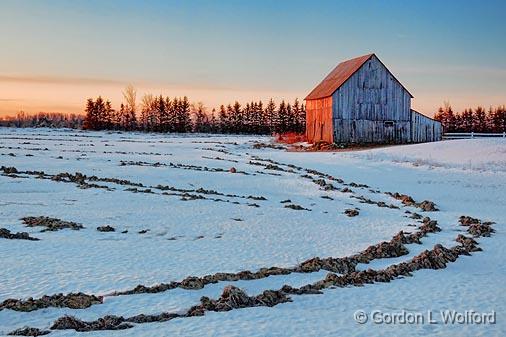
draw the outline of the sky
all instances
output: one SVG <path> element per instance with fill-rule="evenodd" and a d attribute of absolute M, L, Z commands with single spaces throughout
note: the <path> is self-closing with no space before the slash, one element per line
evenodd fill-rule
<path fill-rule="evenodd" d="M 296 1 L 168 1 L 118 1 L 0 0 L 0 115 L 12 115 L 21 110 L 28 112 L 49 111 L 82 113 L 87 98 L 101 95 L 111 100 L 114 107 L 118 107 L 122 99 L 121 92 L 126 85 L 134 84 L 140 96 L 145 93 L 161 94 L 173 97 L 187 95 L 192 102 L 202 101 L 209 109 L 235 101 L 303 99 L 340 61 L 374 52 L 407 89 L 414 95 L 411 107 L 430 116 L 447 100 L 457 111 L 469 107 L 506 104 L 506 0 L 417 1 Z"/>

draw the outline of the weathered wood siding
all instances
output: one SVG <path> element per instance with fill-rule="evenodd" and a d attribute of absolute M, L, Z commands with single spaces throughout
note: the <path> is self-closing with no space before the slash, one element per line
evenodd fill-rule
<path fill-rule="evenodd" d="M 332 96 L 332 114 L 334 129 L 333 138 L 334 142 L 353 143 L 408 143 L 411 138 L 411 111 L 410 107 L 411 101 L 411 96 L 376 57 L 372 56 L 366 63 L 341 86 Z"/>
<path fill-rule="evenodd" d="M 334 143 L 386 143 L 390 144 L 399 143 L 406 143 L 410 141 L 410 121 L 396 121 L 393 125 L 387 124 L 383 121 L 375 121 L 359 119 L 360 120 L 352 120 L 334 119 L 334 125 L 335 129 L 334 134 Z"/>
<path fill-rule="evenodd" d="M 331 143 L 333 142 L 333 134 L 332 111 L 332 96 L 320 99 L 306 101 L 306 138 L 311 144 L 319 141 L 323 141 Z"/>
<path fill-rule="evenodd" d="M 442 140 L 442 127 L 441 123 L 426 116 L 414 110 L 411 110 L 412 120 L 411 135 L 411 141 L 415 143 L 427 142 L 438 141 Z"/>

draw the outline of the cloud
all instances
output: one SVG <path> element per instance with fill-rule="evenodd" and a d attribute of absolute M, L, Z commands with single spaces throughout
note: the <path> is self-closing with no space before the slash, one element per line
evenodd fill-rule
<path fill-rule="evenodd" d="M 0 75 L 0 82 L 22 83 L 45 84 L 60 84 L 83 85 L 124 85 L 126 82 L 117 80 L 96 78 L 76 77 L 48 76 L 35 76 L 13 75 Z"/>

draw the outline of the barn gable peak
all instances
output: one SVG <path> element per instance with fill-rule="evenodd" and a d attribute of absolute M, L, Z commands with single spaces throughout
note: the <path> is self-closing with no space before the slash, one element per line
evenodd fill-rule
<path fill-rule="evenodd" d="M 379 59 L 374 53 L 371 53 L 341 62 L 324 78 L 322 82 L 315 87 L 305 99 L 306 100 L 320 99 L 331 96 L 337 90 L 370 59 L 374 56 L 387 70 L 392 76 L 408 93 L 412 97 L 413 97 L 409 92 L 397 79 Z"/>

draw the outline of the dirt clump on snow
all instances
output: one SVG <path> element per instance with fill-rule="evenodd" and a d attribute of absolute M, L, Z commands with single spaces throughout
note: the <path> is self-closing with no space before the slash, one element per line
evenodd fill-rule
<path fill-rule="evenodd" d="M 73 309 L 80 309 L 87 308 L 95 304 L 101 304 L 103 301 L 103 297 L 81 293 L 70 293 L 64 296 L 62 293 L 50 296 L 46 295 L 38 299 L 29 298 L 25 300 L 12 299 L 8 299 L 0 303 L 0 310 L 4 309 L 8 309 L 16 311 L 27 312 L 35 311 L 36 310 L 51 307 L 56 307 L 61 308 L 65 307 Z"/>
<path fill-rule="evenodd" d="M 405 194 L 401 194 L 397 192 L 393 193 L 390 192 L 386 192 L 387 195 L 389 195 L 398 200 L 405 205 L 410 206 L 415 204 L 415 200 L 410 196 Z"/>
<path fill-rule="evenodd" d="M 493 222 L 482 222 L 481 220 L 468 216 L 462 216 L 458 219 L 461 225 L 467 227 L 467 232 L 471 234 L 475 237 L 482 237 L 480 236 L 488 237 L 495 231 L 492 227 Z"/>
<path fill-rule="evenodd" d="M 427 212 L 432 211 L 437 211 L 439 210 L 434 202 L 427 200 L 422 201 L 422 202 L 417 204 L 417 207 Z"/>
<path fill-rule="evenodd" d="M 349 217 L 354 217 L 358 215 L 359 215 L 359 211 L 356 209 L 346 209 L 344 213 L 345 214 Z"/>
<path fill-rule="evenodd" d="M 17 174 L 18 172 L 18 170 L 14 167 L 9 167 L 1 166 L 0 169 L 2 171 L 6 174 Z"/>
<path fill-rule="evenodd" d="M 131 328 L 134 326 L 126 322 L 125 318 L 121 316 L 108 315 L 93 321 L 87 322 L 72 316 L 64 316 L 59 318 L 55 321 L 51 327 L 52 330 L 63 330 L 72 329 L 81 332 L 103 330 L 121 330 Z"/>
<path fill-rule="evenodd" d="M 366 196 L 352 196 L 352 198 L 358 199 L 360 203 L 375 205 L 381 208 L 399 209 L 399 207 L 395 205 L 391 204 L 388 204 L 382 201 L 375 201 L 365 197 Z M 345 190 L 343 189 L 340 191 L 342 192 Z"/>
<path fill-rule="evenodd" d="M 295 210 L 303 210 L 310 211 L 310 209 L 308 209 L 296 204 L 288 204 L 283 207 L 286 208 L 287 208 Z"/>
<path fill-rule="evenodd" d="M 65 221 L 57 218 L 53 218 L 44 216 L 30 216 L 21 218 L 24 224 L 28 227 L 46 227 L 41 232 L 50 231 L 56 231 L 67 228 L 74 230 L 79 230 L 84 228 L 84 226 L 78 223 L 70 221 Z"/>
<path fill-rule="evenodd" d="M 260 294 L 259 295 L 250 297 L 242 290 L 232 285 L 228 285 L 223 290 L 222 295 L 216 300 L 203 296 L 199 305 L 191 307 L 186 316 L 199 316 L 203 315 L 205 311 L 213 311 L 218 312 L 229 311 L 234 309 L 250 307 L 265 306 L 271 307 L 281 303 L 290 302 L 291 300 L 287 295 L 287 294 L 281 291 L 267 290 Z"/>
<path fill-rule="evenodd" d="M 193 290 L 197 289 L 201 289 L 204 287 L 204 283 L 201 278 L 197 277 L 187 277 L 187 278 L 182 281 L 181 280 L 180 287 L 184 289 L 189 289 Z"/>
<path fill-rule="evenodd" d="M 293 271 L 306 273 L 315 272 L 322 270 L 326 270 L 345 274 L 354 271 L 357 263 L 355 258 L 351 257 L 351 258 L 346 257 L 342 258 L 333 258 L 331 257 L 322 259 L 317 257 L 306 260 L 298 265 Z"/>
<path fill-rule="evenodd" d="M 0 238 L 9 239 L 13 239 L 26 240 L 37 241 L 41 239 L 35 237 L 31 237 L 28 232 L 21 232 L 11 233 L 11 231 L 5 228 L 0 228 Z"/>
<path fill-rule="evenodd" d="M 125 321 L 138 324 L 156 322 L 162 322 L 170 320 L 174 318 L 181 317 L 181 315 L 176 313 L 172 313 L 162 312 L 164 313 L 153 315 L 149 315 L 141 314 L 127 318 Z"/>
<path fill-rule="evenodd" d="M 385 192 L 385 194 L 390 196 L 397 200 L 401 201 L 402 204 L 406 206 L 411 206 L 416 207 L 428 212 L 429 211 L 437 211 L 439 210 L 434 202 L 427 200 L 425 200 L 419 203 L 414 200 L 411 196 L 404 194 L 402 194 L 397 192 L 391 193 L 393 192 Z"/>
<path fill-rule="evenodd" d="M 392 240 L 379 243 L 375 245 L 370 246 L 360 253 L 352 256 L 357 262 L 362 263 L 368 263 L 373 260 L 378 259 L 396 257 L 407 255 L 409 252 L 402 242 L 398 240 Z"/>
<path fill-rule="evenodd" d="M 102 226 L 98 226 L 96 229 L 97 231 L 102 232 L 114 232 L 115 230 L 115 228 L 109 225 L 104 225 Z"/>
<path fill-rule="evenodd" d="M 482 250 L 478 245 L 478 244 L 473 238 L 467 237 L 461 234 L 459 234 L 456 239 L 456 241 L 462 245 L 466 250 L 466 251 L 471 252 L 482 251 Z"/>
<path fill-rule="evenodd" d="M 51 332 L 48 330 L 41 330 L 37 328 L 27 327 L 22 327 L 24 328 L 20 328 L 8 333 L 7 335 L 12 336 L 31 336 L 33 337 L 45 335 L 49 334 Z"/>

